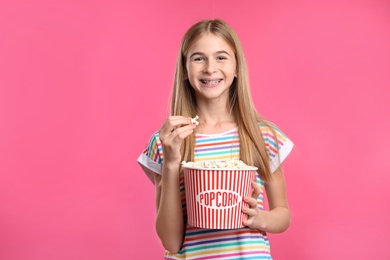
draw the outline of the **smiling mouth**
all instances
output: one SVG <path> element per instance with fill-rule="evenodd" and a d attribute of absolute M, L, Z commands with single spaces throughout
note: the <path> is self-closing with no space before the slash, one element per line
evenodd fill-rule
<path fill-rule="evenodd" d="M 217 80 L 200 80 L 201 82 L 205 84 L 212 85 L 216 84 L 222 81 L 221 79 Z"/>

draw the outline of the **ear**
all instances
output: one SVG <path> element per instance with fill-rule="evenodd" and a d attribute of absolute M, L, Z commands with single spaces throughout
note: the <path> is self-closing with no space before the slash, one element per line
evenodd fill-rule
<path fill-rule="evenodd" d="M 185 70 L 183 70 L 183 76 L 184 80 L 187 80 L 188 78 L 187 71 Z"/>

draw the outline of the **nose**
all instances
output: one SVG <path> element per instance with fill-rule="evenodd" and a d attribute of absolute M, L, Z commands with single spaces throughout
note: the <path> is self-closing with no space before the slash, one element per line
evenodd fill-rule
<path fill-rule="evenodd" d="M 210 74 L 214 73 L 217 70 L 216 63 L 214 60 L 210 59 L 205 63 L 204 70 L 204 72 Z"/>

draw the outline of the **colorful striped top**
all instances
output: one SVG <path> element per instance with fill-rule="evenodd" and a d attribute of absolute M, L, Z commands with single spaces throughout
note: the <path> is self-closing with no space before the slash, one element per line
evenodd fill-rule
<path fill-rule="evenodd" d="M 246 227 L 239 229 L 202 229 L 187 225 L 183 244 L 181 250 L 176 254 L 165 251 L 165 259 L 272 259 L 270 252 L 270 247 L 267 235 L 265 232 Z M 237 129 L 218 134 L 196 134 L 194 151 L 195 161 L 212 160 L 238 159 L 240 150 L 239 137 Z M 279 149 L 279 157 L 277 151 L 277 145 L 276 140 L 272 132 L 268 127 L 260 126 L 263 137 L 271 162 L 271 170 L 275 171 L 292 150 L 293 144 L 279 129 L 275 128 Z M 164 157 L 158 133 L 154 133 L 143 153 L 138 157 L 138 162 L 148 177 L 153 181 L 153 173 L 161 174 Z M 184 184 L 184 178 L 182 174 L 180 177 L 180 190 L 182 198 L 182 205 L 185 223 L 187 218 Z M 258 207 L 263 210 L 263 193 L 258 196 Z M 264 189 L 264 182 L 257 176 L 257 183 Z"/>

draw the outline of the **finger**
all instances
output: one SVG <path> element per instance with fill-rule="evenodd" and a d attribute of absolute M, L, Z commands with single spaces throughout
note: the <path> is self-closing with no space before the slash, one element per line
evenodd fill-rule
<path fill-rule="evenodd" d="M 162 143 L 169 144 L 169 143 L 175 146 L 180 144 L 186 137 L 194 132 L 194 128 L 197 126 L 192 125 L 188 125 L 177 128 L 172 131 L 173 132 L 165 133 L 164 133 L 163 137 L 161 132 L 160 134 L 160 139 Z"/>
<path fill-rule="evenodd" d="M 244 197 L 244 201 L 249 205 L 249 207 L 253 209 L 253 208 L 257 208 L 258 204 L 257 201 L 258 200 L 251 197 Z"/>
<path fill-rule="evenodd" d="M 170 116 L 167 120 L 166 122 L 171 126 L 175 126 L 177 127 L 181 125 L 185 125 L 192 124 L 191 119 L 192 118 L 181 116 Z"/>
<path fill-rule="evenodd" d="M 250 217 L 255 215 L 255 211 L 252 209 L 247 207 L 243 207 L 242 210 L 242 212 Z"/>
<path fill-rule="evenodd" d="M 177 149 L 185 138 L 194 132 L 195 125 L 191 124 L 187 125 L 177 128 L 170 132 L 160 132 L 160 140 L 163 147 L 163 149 Z"/>
<path fill-rule="evenodd" d="M 182 116 L 171 116 L 167 118 L 167 119 L 161 127 L 159 131 L 160 136 L 169 134 L 182 125 L 186 125 L 190 124 L 191 120 L 190 118 Z"/>
<path fill-rule="evenodd" d="M 176 127 L 173 132 L 175 132 L 175 134 L 182 134 L 180 133 L 190 130 L 192 130 L 197 126 L 193 124 L 187 124 L 185 125 L 181 125 Z"/>
<path fill-rule="evenodd" d="M 182 125 L 190 125 L 191 123 L 191 119 L 187 117 L 179 116 L 169 116 L 162 126 L 159 131 L 160 135 L 168 134 L 172 132 L 176 129 L 180 127 Z"/>
<path fill-rule="evenodd" d="M 175 137 L 173 138 L 177 138 L 181 140 L 182 140 L 194 132 L 195 125 L 191 124 L 192 125 L 188 125 L 175 129 L 172 133 L 172 135 Z"/>
<path fill-rule="evenodd" d="M 252 198 L 257 199 L 261 193 L 262 191 L 262 187 L 255 182 L 257 181 L 253 181 L 252 184 L 253 189 Z"/>
<path fill-rule="evenodd" d="M 253 223 L 253 217 L 249 215 L 248 215 L 246 219 L 244 217 L 243 220 L 243 225 L 246 226 L 251 227 Z"/>

